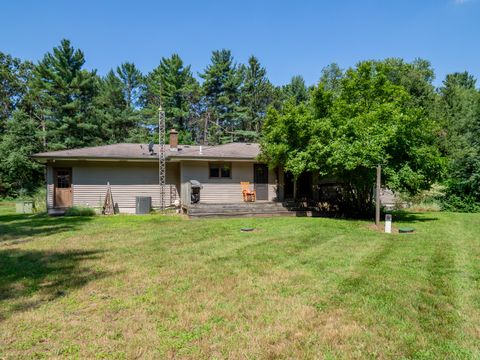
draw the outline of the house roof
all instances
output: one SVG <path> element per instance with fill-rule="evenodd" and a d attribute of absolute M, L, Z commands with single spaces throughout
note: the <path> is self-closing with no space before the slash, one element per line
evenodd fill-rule
<path fill-rule="evenodd" d="M 210 146 L 203 148 L 201 153 L 197 148 L 196 151 L 191 151 L 180 153 L 176 156 L 183 158 L 218 158 L 241 159 L 253 159 L 257 158 L 260 154 L 260 148 L 259 144 L 255 143 L 229 143 L 225 144 L 216 146 Z"/>
<path fill-rule="evenodd" d="M 92 147 L 87 147 L 75 149 L 39 153 L 32 155 L 33 158 L 42 161 L 57 159 L 72 160 L 139 160 L 143 161 L 148 160 L 158 160 L 159 145 L 154 145 L 154 153 L 150 153 L 147 144 L 140 144 L 123 143 Z M 184 145 L 179 145 L 177 151 L 171 151 L 169 145 L 166 145 L 166 157 L 168 160 L 181 159 L 202 160 L 200 159 L 229 159 L 254 160 L 260 153 L 260 149 L 259 144 L 251 143 L 229 143 L 224 145 L 212 146 Z"/>

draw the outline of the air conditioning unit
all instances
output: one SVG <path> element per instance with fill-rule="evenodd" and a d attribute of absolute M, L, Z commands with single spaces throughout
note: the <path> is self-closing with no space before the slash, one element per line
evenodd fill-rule
<path fill-rule="evenodd" d="M 137 196 L 136 199 L 136 214 L 146 214 L 150 213 L 151 209 L 151 197 L 147 196 Z"/>

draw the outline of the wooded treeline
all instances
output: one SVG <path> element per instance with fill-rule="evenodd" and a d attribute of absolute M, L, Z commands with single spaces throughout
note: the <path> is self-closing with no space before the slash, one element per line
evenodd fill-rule
<path fill-rule="evenodd" d="M 381 61 L 364 61 L 343 72 L 334 64 L 323 69 L 319 83 L 308 91 L 308 100 L 300 103 L 290 100 L 284 102 L 280 110 L 270 108 L 263 129 L 262 146 L 264 159 L 273 166 L 282 164 L 295 178 L 307 171 L 316 172 L 325 177 L 340 179 L 342 186 L 336 200 L 343 213 L 353 216 L 362 216 L 368 214 L 372 208 L 376 165 L 382 164 L 383 184 L 395 191 L 410 197 L 429 189 L 435 183 L 443 186 L 443 193 L 437 200 L 444 209 L 466 211 L 480 211 L 480 92 L 476 89 L 474 77 L 466 72 L 447 75 L 441 87 L 437 89 L 433 86 L 434 72 L 429 62 L 420 58 L 409 64 L 400 59 L 388 59 Z"/>
<path fill-rule="evenodd" d="M 273 166 L 283 164 L 295 177 L 305 171 L 316 171 L 321 174 L 355 179 L 350 185 L 356 201 L 370 203 L 372 169 L 379 163 L 385 164 L 386 183 L 390 188 L 414 194 L 436 182 L 446 185 L 445 207 L 475 212 L 480 206 L 480 95 L 474 77 L 466 72 L 447 75 L 440 89 L 433 86 L 434 72 L 428 61 L 422 60 L 407 63 L 399 59 L 360 62 L 355 68 L 343 70 L 334 64 L 323 69 L 318 85 L 307 87 L 302 77 L 294 76 L 289 84 L 275 87 L 268 79 L 266 70 L 255 56 L 250 57 L 247 64 L 237 64 L 229 50 L 213 51 L 210 62 L 197 77 L 177 54 L 160 59 L 159 65 L 145 75 L 133 63 L 123 62 L 103 76 L 85 68 L 85 55 L 66 39 L 35 64 L 0 52 L 0 196 L 15 196 L 34 191 L 43 181 L 43 168 L 29 159 L 29 155 L 36 152 L 123 142 L 147 142 L 157 140 L 158 106 L 162 105 L 166 112 L 167 127 L 179 130 L 181 143 L 204 143 L 215 144 L 232 141 L 261 141 L 265 159 Z"/>
<path fill-rule="evenodd" d="M 258 141 L 261 127 L 267 108 L 271 105 L 279 106 L 292 91 L 292 87 L 279 88 L 272 85 L 266 76 L 266 70 L 253 55 L 246 64 L 237 64 L 229 50 L 213 51 L 210 64 L 199 74 L 201 84 L 190 69 L 177 54 L 161 59 L 159 65 L 147 74 L 143 74 L 133 63 L 124 62 L 103 76 L 84 68 L 85 57 L 82 51 L 74 48 L 69 40 L 62 40 L 61 44 L 46 55 L 36 64 L 0 52 L 0 155 L 2 159 L 0 167 L 0 195 L 14 196 L 32 191 L 42 182 L 43 174 L 39 165 L 29 159 L 30 154 L 37 152 L 124 142 L 136 142 L 145 143 L 158 140 L 158 109 L 161 104 L 166 113 L 167 129 L 174 128 L 178 129 L 181 144 L 202 143 L 216 144 L 229 141 Z"/>

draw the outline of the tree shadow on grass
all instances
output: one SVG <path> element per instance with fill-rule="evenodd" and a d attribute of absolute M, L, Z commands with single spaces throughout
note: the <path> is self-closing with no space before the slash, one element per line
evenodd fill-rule
<path fill-rule="evenodd" d="M 60 252 L 56 251 L 48 251 L 9 249 L 0 251 L 0 322 L 15 313 L 38 307 L 57 298 L 67 295 L 69 291 L 83 286 L 93 280 L 104 278 L 109 274 L 103 271 L 94 270 L 90 267 L 82 266 L 83 262 L 101 258 L 102 251 L 94 250 L 89 251 L 79 250 L 73 250 Z"/>
<path fill-rule="evenodd" d="M 12 244 L 26 242 L 33 239 L 25 239 L 41 236 L 46 236 L 61 232 L 74 230 L 86 222 L 91 221 L 92 217 L 50 217 L 45 214 L 34 215 L 14 214 L 9 214 L 5 215 L 0 215 L 0 244 L 7 242 L 11 245 Z"/>
<path fill-rule="evenodd" d="M 440 219 L 438 217 L 434 217 L 431 213 L 411 212 L 403 211 L 396 211 L 392 213 L 394 220 L 394 221 L 408 223 L 414 223 L 425 222 L 436 221 Z"/>

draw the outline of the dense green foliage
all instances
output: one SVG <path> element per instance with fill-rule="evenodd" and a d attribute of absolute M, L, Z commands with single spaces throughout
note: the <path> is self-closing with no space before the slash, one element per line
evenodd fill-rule
<path fill-rule="evenodd" d="M 131 62 L 123 63 L 102 76 L 84 68 L 85 57 L 82 51 L 74 48 L 69 40 L 62 40 L 59 46 L 48 52 L 36 65 L 0 52 L 0 155 L 2 159 L 0 166 L 0 196 L 17 196 L 33 192 L 43 180 L 43 169 L 28 157 L 36 152 L 123 142 L 147 142 L 158 139 L 158 110 L 160 106 L 166 111 L 167 128 L 175 128 L 180 132 L 180 143 L 219 143 L 229 141 L 257 141 L 268 106 L 281 98 L 266 77 L 266 71 L 255 57 L 251 57 L 247 65 L 236 64 L 229 50 L 213 51 L 211 63 L 199 77 L 204 79 L 202 84 L 195 78 L 189 65 L 185 65 L 178 54 L 161 59 L 159 66 L 145 75 Z"/>
<path fill-rule="evenodd" d="M 445 201 L 445 208 L 464 211 L 480 211 L 480 98 L 479 93 L 475 86 L 475 78 L 465 72 L 447 75 L 440 92 L 439 108 L 443 116 L 445 135 L 443 139 L 445 152 L 450 160 L 449 165 L 449 175 L 446 180 L 447 188 L 447 197 Z"/>
<path fill-rule="evenodd" d="M 38 185 L 39 179 L 43 179 L 43 167 L 39 164 L 32 161 L 29 157 L 32 153 L 41 151 L 41 140 L 39 137 L 35 122 L 22 110 L 16 110 L 8 120 L 0 144 L 0 191 L 6 194 L 22 195 L 26 192 L 32 192 Z"/>
<path fill-rule="evenodd" d="M 398 192 L 412 195 L 428 188 L 437 181 L 446 181 L 449 195 L 445 205 L 458 210 L 463 200 L 469 204 L 467 210 L 475 210 L 474 204 L 480 201 L 479 192 L 478 141 L 475 145 L 475 133 L 479 123 L 478 102 L 480 98 L 473 81 L 457 81 L 451 86 L 449 77 L 437 94 L 432 84 L 433 73 L 427 61 L 417 60 L 410 64 L 397 59 L 389 59 L 382 61 L 365 61 L 342 73 L 335 64 L 325 69 L 318 85 L 309 91 L 309 99 L 301 101 L 293 95 L 280 111 L 271 110 L 267 117 L 262 143 L 263 157 L 273 167 L 283 165 L 296 179 L 307 170 L 327 178 L 334 178 L 342 184 L 342 192 L 338 198 L 339 205 L 347 215 L 367 215 L 372 208 L 373 196 L 372 186 L 375 182 L 376 165 L 382 165 L 384 185 Z M 454 102 L 457 108 L 453 110 L 448 109 L 449 102 Z M 470 84 L 467 91 L 457 82 Z"/>
<path fill-rule="evenodd" d="M 220 51 L 214 51 L 211 58 L 211 64 L 207 66 L 204 73 L 200 75 L 203 80 L 202 88 L 205 95 L 205 103 L 208 115 L 206 121 L 212 123 L 214 127 L 213 142 L 229 141 L 232 137 L 231 135 L 239 125 L 242 114 L 240 106 L 240 87 L 243 75 L 241 70 L 234 61 L 230 51 L 224 49 Z M 226 140 L 221 136 L 227 136 Z"/>
<path fill-rule="evenodd" d="M 242 129 L 253 132 L 253 137 L 256 138 L 262 127 L 264 118 L 268 107 L 272 102 L 274 97 L 273 90 L 273 86 L 269 81 L 266 75 L 266 69 L 262 67 L 257 58 L 253 56 L 251 56 L 248 61 L 248 65 L 243 67 L 244 77 L 244 82 L 241 91 L 240 102 L 244 115 L 242 116 L 243 122 Z"/>
<path fill-rule="evenodd" d="M 35 67 L 31 86 L 33 91 L 38 95 L 39 103 L 38 115 L 45 123 L 45 134 L 49 149 L 73 148 L 99 143 L 103 140 L 99 137 L 101 126 L 95 114 L 94 100 L 97 90 L 96 73 L 83 69 L 85 61 L 83 52 L 73 48 L 68 40 L 63 40 L 60 46 L 53 49 L 53 53 L 47 53 L 39 64 Z"/>
<path fill-rule="evenodd" d="M 335 63 L 324 68 L 316 85 L 308 87 L 301 76 L 293 76 L 289 84 L 274 87 L 268 79 L 266 70 L 255 56 L 251 56 L 246 64 L 237 63 L 229 50 L 212 51 L 211 61 L 197 77 L 177 54 L 160 59 L 159 66 L 144 75 L 132 62 L 124 62 L 103 76 L 85 68 L 85 55 L 67 40 L 63 41 L 36 64 L 0 52 L 0 196 L 15 196 L 33 191 L 43 181 L 43 170 L 28 157 L 35 152 L 122 142 L 148 142 L 157 139 L 158 109 L 161 105 L 166 113 L 167 126 L 178 129 L 181 143 L 219 143 L 231 141 L 258 141 L 262 143 L 264 158 L 273 167 L 281 165 L 297 179 L 306 171 L 325 177 L 342 179 L 344 191 L 339 201 L 358 212 L 367 213 L 372 203 L 372 186 L 376 164 L 384 164 L 384 185 L 411 196 L 437 182 L 445 185 L 444 207 L 455 210 L 480 211 L 480 95 L 474 78 L 468 72 L 449 74 L 439 89 L 433 86 L 434 72 L 428 61 L 419 59 L 409 64 L 400 59 L 361 62 L 354 68 L 342 70 Z"/>
<path fill-rule="evenodd" d="M 180 131 L 180 139 L 182 143 L 188 143 L 191 137 L 191 132 L 195 130 L 196 126 L 197 118 L 195 111 L 195 105 L 199 102 L 200 96 L 200 90 L 198 82 L 194 77 L 189 66 L 185 66 L 179 55 L 175 54 L 168 58 L 162 58 L 159 66 L 147 75 L 145 83 L 144 102 L 145 110 L 148 115 L 151 125 L 156 125 L 158 109 L 161 105 L 164 109 L 166 114 L 167 127 L 173 127 Z"/>

